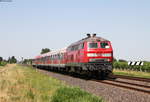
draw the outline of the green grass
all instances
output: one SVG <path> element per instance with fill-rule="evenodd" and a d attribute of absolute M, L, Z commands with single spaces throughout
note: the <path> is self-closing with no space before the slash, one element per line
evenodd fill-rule
<path fill-rule="evenodd" d="M 148 72 L 144 72 L 134 71 L 126 70 L 122 70 L 114 69 L 113 72 L 115 75 L 123 75 L 136 77 L 149 78 L 150 78 L 150 73 Z"/>
<path fill-rule="evenodd" d="M 65 87 L 63 88 L 58 89 L 52 98 L 52 102 L 102 102 L 102 98 L 101 100 L 94 96 L 86 92 L 81 90 L 82 89 L 76 88 Z"/>
<path fill-rule="evenodd" d="M 141 71 L 146 72 L 150 72 L 150 62 L 144 62 L 144 65 L 142 66 L 137 65 L 131 66 L 128 65 L 128 62 L 114 62 L 113 65 L 114 68 L 117 69 L 128 70 Z"/>
<path fill-rule="evenodd" d="M 7 71 L 3 73 L 0 73 L 0 93 L 1 91 L 0 98 L 0 102 L 102 102 L 102 99 L 92 95 L 84 91 L 79 88 L 73 87 L 71 87 L 67 85 L 63 82 L 48 76 L 39 72 L 32 68 L 27 67 L 18 65 L 8 65 L 4 67 L 6 67 Z"/>
<path fill-rule="evenodd" d="M 0 64 L 0 66 L 4 66 L 8 63 L 7 62 L 1 61 Z"/>

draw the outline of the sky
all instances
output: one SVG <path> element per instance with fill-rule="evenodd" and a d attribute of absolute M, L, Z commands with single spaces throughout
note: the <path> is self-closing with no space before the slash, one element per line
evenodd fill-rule
<path fill-rule="evenodd" d="M 21 59 L 21 57 L 26 58 L 33 58 L 40 53 L 42 48 L 49 48 L 52 50 L 63 48 L 68 46 L 72 43 L 77 41 L 85 37 L 87 33 L 95 33 L 99 36 L 107 39 L 111 41 L 113 47 L 114 53 L 114 57 L 118 59 L 124 59 L 128 60 L 133 61 L 145 60 L 150 61 L 150 6 L 150 0 L 43 0 L 12 0 L 12 2 L 2 2 L 2 0 L 0 2 L 0 55 L 7 60 L 9 56 L 16 56 L 16 58 Z"/>

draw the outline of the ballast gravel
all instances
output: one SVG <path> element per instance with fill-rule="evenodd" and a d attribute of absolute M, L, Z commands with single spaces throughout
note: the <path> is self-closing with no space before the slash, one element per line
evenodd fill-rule
<path fill-rule="evenodd" d="M 103 98 L 105 102 L 150 102 L 150 94 L 140 92 L 132 90 L 116 87 L 114 86 L 101 83 L 89 80 L 85 80 L 85 79 L 78 78 L 71 76 L 58 73 L 42 70 L 37 69 L 41 72 L 46 74 L 50 76 L 58 79 L 63 81 L 67 84 L 72 86 L 76 86 L 79 87 L 84 90 L 97 96 L 99 96 Z"/>
<path fill-rule="evenodd" d="M 133 80 L 125 79 L 118 78 L 115 80 L 126 82 L 138 84 L 143 85 L 150 86 L 150 82 L 139 81 L 135 80 L 137 81 Z"/>

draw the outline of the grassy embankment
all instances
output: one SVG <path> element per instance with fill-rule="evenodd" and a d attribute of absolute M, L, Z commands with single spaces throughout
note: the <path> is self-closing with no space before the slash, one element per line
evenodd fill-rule
<path fill-rule="evenodd" d="M 149 78 L 150 78 L 150 73 L 148 72 L 132 71 L 130 70 L 124 70 L 114 69 L 113 72 L 115 75 L 123 75 L 136 77 Z"/>
<path fill-rule="evenodd" d="M 134 65 L 136 66 L 129 66 L 127 62 L 114 62 L 114 66 L 113 64 L 114 68 L 114 69 L 113 73 L 119 75 L 124 75 L 137 77 L 150 78 L 150 62 L 144 62 L 144 65 L 142 66 Z"/>
<path fill-rule="evenodd" d="M 143 62 L 145 63 L 141 66 L 142 65 L 128 65 L 128 62 L 117 62 L 119 61 L 115 62 L 114 61 L 113 65 L 115 69 L 124 70 L 130 70 L 135 71 L 146 72 L 150 72 L 150 62 Z"/>
<path fill-rule="evenodd" d="M 31 68 L 17 65 L 13 64 L 14 65 L 6 65 L 4 68 L 0 69 L 0 102 L 102 102 L 103 100 L 84 91 L 79 88 L 72 87 L 65 85 L 65 83 L 36 71 L 36 70 Z M 8 69 L 3 72 L 2 73 L 2 69 Z"/>

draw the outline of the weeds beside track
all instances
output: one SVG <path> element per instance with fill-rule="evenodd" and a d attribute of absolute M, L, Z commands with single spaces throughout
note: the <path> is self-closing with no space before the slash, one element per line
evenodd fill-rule
<path fill-rule="evenodd" d="M 29 67 L 17 65 L 9 65 L 6 67 L 2 69 L 4 69 L 0 75 L 0 102 L 80 102 L 101 102 L 104 100 L 97 98 L 99 97 L 93 96 L 93 95 L 82 90 L 81 89 L 68 86 L 64 83 L 56 79 L 50 77 L 46 75 L 41 73 L 34 69 Z M 72 93 L 69 97 L 70 92 L 72 92 Z M 59 100 L 57 99 L 58 97 L 59 99 Z"/>

